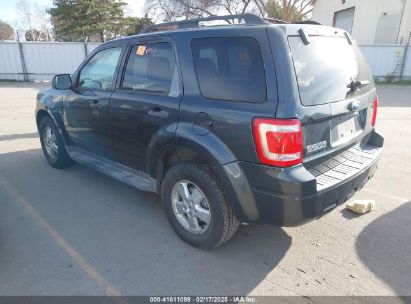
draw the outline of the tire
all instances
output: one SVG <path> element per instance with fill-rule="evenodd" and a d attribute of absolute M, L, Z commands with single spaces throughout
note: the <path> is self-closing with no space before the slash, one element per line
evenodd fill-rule
<path fill-rule="evenodd" d="M 49 116 L 45 116 L 40 122 L 39 127 L 40 142 L 42 147 L 43 153 L 49 164 L 54 168 L 61 169 L 66 167 L 70 165 L 72 161 L 69 157 L 66 151 L 63 139 L 59 132 L 57 127 L 53 121 Z M 51 134 L 51 140 L 47 137 Z M 47 132 L 50 131 L 50 133 Z"/>
<path fill-rule="evenodd" d="M 201 164 L 188 162 L 176 164 L 167 172 L 163 181 L 161 192 L 161 196 L 168 220 L 175 231 L 180 238 L 189 244 L 195 247 L 208 250 L 214 249 L 220 246 L 226 242 L 234 235 L 238 228 L 239 224 L 231 206 L 226 197 L 223 187 L 218 181 L 213 172 L 206 166 Z M 184 203 L 183 195 L 191 198 L 191 210 L 188 202 Z M 194 209 L 193 214 L 198 219 L 194 219 L 186 213 Z M 208 210 L 209 218 L 204 210 Z M 185 189 L 188 189 L 188 195 L 186 194 Z M 198 230 L 194 232 L 193 226 Z M 207 225 L 207 220 L 203 221 L 203 219 L 209 219 Z M 205 198 L 201 199 L 200 194 Z M 197 201 L 201 201 L 200 205 Z"/>

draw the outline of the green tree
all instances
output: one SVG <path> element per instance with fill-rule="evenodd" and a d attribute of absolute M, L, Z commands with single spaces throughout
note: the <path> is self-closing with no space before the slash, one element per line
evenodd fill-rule
<path fill-rule="evenodd" d="M 14 31 L 12 27 L 7 23 L 2 21 L 0 21 L 0 40 L 8 40 L 13 38 Z"/>
<path fill-rule="evenodd" d="M 126 34 L 131 33 L 133 29 L 137 28 L 141 21 L 148 22 L 148 20 L 131 17 L 125 17 L 123 8 L 127 3 L 117 0 L 53 0 L 53 7 L 48 11 L 51 16 L 51 20 L 54 27 L 57 40 L 74 41 L 83 40 L 87 38 L 92 41 L 98 41 L 102 42 Z"/>
<path fill-rule="evenodd" d="M 269 18 L 285 20 L 290 21 L 302 21 L 302 16 L 295 7 L 290 9 L 290 13 L 288 17 L 284 15 L 286 15 L 285 9 L 278 1 L 274 0 L 268 0 L 266 6 L 267 11 L 267 15 Z"/>
<path fill-rule="evenodd" d="M 152 20 L 146 16 L 142 18 L 132 17 L 127 17 L 122 20 L 121 21 L 119 33 L 122 36 L 128 36 L 137 34 L 147 25 L 153 24 Z"/>
<path fill-rule="evenodd" d="M 280 19 L 288 21 L 301 21 L 306 18 L 311 14 L 312 8 L 316 1 L 317 0 L 268 0 L 265 5 L 266 13 L 268 17 L 276 19 Z"/>
<path fill-rule="evenodd" d="M 275 0 L 268 0 L 266 6 L 267 13 L 267 17 L 275 19 L 282 19 L 283 17 L 283 9 L 279 3 Z"/>

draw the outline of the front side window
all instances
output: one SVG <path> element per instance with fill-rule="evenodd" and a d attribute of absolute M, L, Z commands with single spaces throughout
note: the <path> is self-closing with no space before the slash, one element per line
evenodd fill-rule
<path fill-rule="evenodd" d="M 103 50 L 95 54 L 87 63 L 83 68 L 80 73 L 79 80 L 79 87 L 83 89 L 100 90 L 111 90 L 113 87 L 113 82 L 117 65 L 119 60 L 122 49 L 122 47 L 112 48 Z"/>
<path fill-rule="evenodd" d="M 172 45 L 167 42 L 163 42 L 159 43 L 150 43 L 137 45 L 132 48 L 129 57 L 126 67 L 121 88 L 125 90 L 129 90 L 139 92 L 146 92 L 175 97 L 179 95 L 179 84 L 177 68 L 174 51 Z"/>
<path fill-rule="evenodd" d="M 252 38 L 201 38 L 192 40 L 191 45 L 196 73 L 202 96 L 207 99 L 249 102 L 264 102 L 266 99 L 266 82 L 262 54 L 258 42 Z"/>

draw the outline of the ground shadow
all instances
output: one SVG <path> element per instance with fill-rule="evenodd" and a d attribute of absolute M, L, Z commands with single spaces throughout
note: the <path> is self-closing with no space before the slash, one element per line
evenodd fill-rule
<path fill-rule="evenodd" d="M 48 166 L 40 149 L 4 154 L 0 154 L 0 173 L 15 189 L 75 250 L 124 295 L 230 295 L 235 294 L 246 295 L 262 282 L 265 278 L 280 262 L 291 246 L 291 238 L 283 229 L 274 227 L 253 225 L 241 226 L 237 234 L 229 243 L 215 251 L 204 251 L 193 248 L 180 240 L 171 229 L 162 210 L 159 197 L 153 194 L 141 192 L 92 170 L 80 165 L 75 165 L 65 170 L 56 170 Z M 44 266 L 40 262 L 33 264 L 31 260 L 16 262 L 21 258 L 18 254 L 12 257 L 13 263 L 6 264 L 4 273 L 13 273 L 13 279 L 0 277 L 0 281 L 7 282 L 0 290 L 18 292 L 21 288 L 21 294 L 36 294 L 38 290 L 31 286 L 25 286 L 22 282 L 35 281 L 44 294 L 55 294 L 62 285 L 69 293 L 74 280 L 62 282 L 60 278 L 56 283 L 53 277 L 63 277 L 57 271 L 43 277 L 39 274 L 45 272 L 39 267 L 52 267 L 62 262 L 61 252 L 56 254 L 45 245 L 44 257 L 39 253 L 37 258 L 47 259 Z M 31 243 L 10 239 L 7 246 L 27 246 L 26 251 L 30 252 Z M 64 271 L 66 275 L 79 267 L 74 260 Z M 14 218 L 9 217 L 10 229 L 26 229 L 17 223 L 13 224 Z M 22 271 L 26 263 L 31 271 Z M 19 269 L 10 269 L 14 265 L 20 265 Z M 45 239 L 44 234 L 34 238 Z M 77 295 L 85 291 L 75 291 Z M 97 294 L 102 291 L 93 291 Z"/>
<path fill-rule="evenodd" d="M 340 211 L 340 212 L 343 217 L 349 220 L 353 219 L 358 218 L 364 215 L 365 214 L 362 214 L 356 213 L 352 211 L 345 208 Z"/>
<path fill-rule="evenodd" d="M 35 133 L 16 134 L 0 135 L 0 141 L 10 140 L 21 139 L 38 138 L 39 136 L 38 132 L 33 132 Z"/>
<path fill-rule="evenodd" d="M 371 223 L 361 232 L 356 241 L 356 249 L 361 260 L 372 272 L 395 290 L 398 295 L 405 296 L 411 295 L 411 223 L 411 201 L 392 211 L 378 218 Z"/>
<path fill-rule="evenodd" d="M 18 88 L 33 89 L 37 90 L 43 88 L 50 87 L 52 83 L 48 82 L 42 82 L 22 81 L 0 81 L 0 88 Z"/>

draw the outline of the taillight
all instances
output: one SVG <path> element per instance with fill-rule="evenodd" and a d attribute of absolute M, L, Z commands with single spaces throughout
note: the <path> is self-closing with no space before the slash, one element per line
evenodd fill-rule
<path fill-rule="evenodd" d="M 377 115 L 378 101 L 378 97 L 376 97 L 372 104 L 373 113 L 371 123 L 372 127 L 374 127 L 376 122 Z"/>
<path fill-rule="evenodd" d="M 281 167 L 293 166 L 302 162 L 303 152 L 303 140 L 301 124 L 298 119 L 279 119 L 255 118 L 253 121 L 253 131 L 258 157 L 261 163 Z"/>

